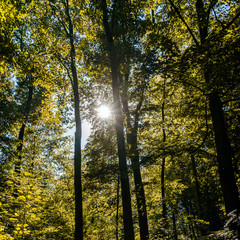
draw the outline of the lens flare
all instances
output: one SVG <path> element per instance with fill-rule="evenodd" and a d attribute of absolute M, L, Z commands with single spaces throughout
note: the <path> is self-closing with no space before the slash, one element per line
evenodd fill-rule
<path fill-rule="evenodd" d="M 108 109 L 110 108 L 104 105 L 101 106 L 97 109 L 98 115 L 101 119 L 102 118 L 106 119 L 110 117 L 111 113 L 110 109 Z"/>

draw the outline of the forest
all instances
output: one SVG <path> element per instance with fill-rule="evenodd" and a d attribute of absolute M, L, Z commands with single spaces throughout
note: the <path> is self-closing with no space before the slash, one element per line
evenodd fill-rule
<path fill-rule="evenodd" d="M 240 2 L 235 0 L 30 0 L 0 0 L 0 240 L 185 240 L 240 240 L 240 235 L 240 15 Z M 82 137 L 87 131 L 91 131 L 85 143 Z"/>

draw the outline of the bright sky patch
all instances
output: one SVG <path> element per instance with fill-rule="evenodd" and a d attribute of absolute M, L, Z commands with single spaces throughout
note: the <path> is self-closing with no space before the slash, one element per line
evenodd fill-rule
<path fill-rule="evenodd" d="M 100 106 L 97 110 L 98 114 L 98 115 L 101 119 L 102 118 L 106 119 L 110 117 L 111 113 L 110 108 L 105 105 Z"/>

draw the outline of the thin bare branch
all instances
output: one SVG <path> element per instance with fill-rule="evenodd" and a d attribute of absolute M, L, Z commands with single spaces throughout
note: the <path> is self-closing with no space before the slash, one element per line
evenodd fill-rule
<path fill-rule="evenodd" d="M 63 26 L 64 30 L 68 37 L 69 33 L 65 24 L 62 19 L 58 16 L 57 17 L 57 12 L 62 13 L 62 11 L 61 10 L 56 8 L 56 6 L 52 5 L 51 6 L 52 9 L 56 15 L 58 20 L 61 24 Z"/>
<path fill-rule="evenodd" d="M 207 22 L 209 22 L 209 18 L 211 10 L 213 9 L 216 4 L 217 4 L 218 0 L 213 0 L 210 4 L 208 9 L 207 12 Z M 214 13 L 215 15 L 215 10 Z"/>
<path fill-rule="evenodd" d="M 56 55 L 59 61 L 63 66 L 66 70 L 67 72 L 67 74 L 70 80 L 72 86 L 73 88 L 73 82 L 69 69 L 66 65 L 63 58 L 62 57 L 59 53 L 55 52 Z"/>
<path fill-rule="evenodd" d="M 240 15 L 240 10 L 233 19 L 221 30 L 223 31 L 229 28 L 237 19 Z"/>
<path fill-rule="evenodd" d="M 67 28 L 64 22 L 58 17 L 58 20 L 61 24 L 62 25 L 67 36 L 69 36 L 70 33 L 69 32 L 67 29 Z"/>
<path fill-rule="evenodd" d="M 193 40 L 198 47 L 199 45 L 199 44 L 195 36 L 185 20 L 176 6 L 173 2 L 172 0 L 168 0 L 171 5 L 174 9 L 177 14 L 187 28 L 189 32 L 193 39 Z"/>
<path fill-rule="evenodd" d="M 224 26 L 223 22 L 221 22 L 217 17 L 215 10 L 213 10 L 214 15 L 217 22 L 219 22 L 222 26 L 223 28 Z"/>
<path fill-rule="evenodd" d="M 139 124 L 138 126 L 139 122 L 139 119 L 140 111 L 142 107 L 144 96 L 145 90 L 145 86 L 147 84 L 144 84 L 144 86 L 140 89 L 142 90 L 140 96 L 140 98 L 135 111 L 135 119 L 133 128 L 135 132 L 136 131 L 137 131 Z"/>

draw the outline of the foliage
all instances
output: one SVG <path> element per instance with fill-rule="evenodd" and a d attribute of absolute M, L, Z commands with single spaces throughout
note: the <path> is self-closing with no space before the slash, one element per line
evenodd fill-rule
<path fill-rule="evenodd" d="M 239 65 L 240 40 L 239 29 L 239 3 L 235 1 L 190 1 L 151 0 L 145 1 L 118 1 L 121 6 L 116 6 L 116 1 L 106 1 L 110 27 L 112 31 L 118 65 L 118 72 L 125 137 L 132 138 L 131 126 L 136 126 L 136 142 L 146 201 L 150 239 L 237 239 L 237 234 L 231 226 L 239 226 L 239 212 L 233 212 L 226 216 L 221 179 L 219 172 L 212 113 L 209 104 L 209 96 L 216 91 L 222 103 L 222 109 L 232 150 L 233 166 L 238 192 L 240 187 L 239 136 L 240 116 Z M 73 126 L 74 97 L 72 92 L 71 57 L 68 17 L 65 11 L 66 1 L 62 0 L 38 1 L 1 1 L 0 14 L 0 200 L 0 239 L 74 239 L 74 202 L 73 139 L 67 130 Z M 104 120 L 97 117 L 96 110 L 101 104 L 108 105 L 114 114 L 109 51 L 102 21 L 103 15 L 99 1 L 69 1 L 69 11 L 74 29 L 73 39 L 76 52 L 75 61 L 79 80 L 77 86 L 80 93 L 81 116 L 92 125 L 91 133 L 83 151 L 82 167 L 84 239 L 124 239 L 121 193 L 119 178 L 117 143 L 113 116 Z M 131 145 L 127 143 L 127 165 L 130 182 L 135 238 L 140 240 L 137 206 L 135 195 Z M 206 37 L 203 42 L 196 2 L 202 2 L 208 19 Z M 26 111 L 30 86 L 33 90 L 30 112 Z M 164 164 L 164 180 L 165 199 L 162 198 L 162 184 L 163 160 Z M 206 70 L 212 73 L 209 82 L 205 79 Z M 25 128 L 23 141 L 19 137 L 23 124 Z M 163 204 L 166 204 L 166 217 L 163 211 Z M 15 170 L 20 162 L 20 172 Z M 127 110 L 123 100 L 127 101 Z"/>

